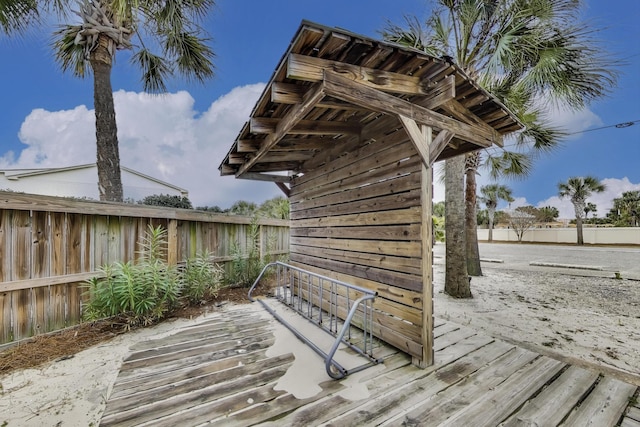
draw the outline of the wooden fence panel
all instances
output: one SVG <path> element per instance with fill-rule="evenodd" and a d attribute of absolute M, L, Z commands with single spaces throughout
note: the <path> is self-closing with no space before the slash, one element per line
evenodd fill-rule
<path fill-rule="evenodd" d="M 250 244 L 251 219 L 202 212 L 110 203 L 79 201 L 52 197 L 0 192 L 0 325 L 0 344 L 78 324 L 82 317 L 83 307 L 89 298 L 83 287 L 85 279 L 93 276 L 98 268 L 112 262 L 135 261 L 140 255 L 140 239 L 146 234 L 149 225 L 168 228 L 175 223 L 177 234 L 170 240 L 168 259 L 179 263 L 207 249 L 223 264 L 228 264 L 233 259 L 232 250 L 236 245 L 245 252 Z M 287 254 L 289 248 L 289 221 L 273 220 L 259 220 L 261 253 Z"/>

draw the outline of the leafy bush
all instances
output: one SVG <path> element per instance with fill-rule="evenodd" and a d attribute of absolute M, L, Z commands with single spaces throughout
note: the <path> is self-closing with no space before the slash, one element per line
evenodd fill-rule
<path fill-rule="evenodd" d="M 167 232 L 162 226 L 154 227 L 150 225 L 141 242 L 140 257 L 135 264 L 131 262 L 123 263 L 117 262 L 100 268 L 104 276 L 88 279 L 87 285 L 90 301 L 85 312 L 85 319 L 92 320 L 119 315 L 125 316 L 128 327 L 141 324 L 146 325 L 151 324 L 167 316 L 179 303 L 182 298 L 187 303 L 198 303 L 209 296 L 216 296 L 223 279 L 223 270 L 211 262 L 210 252 L 199 254 L 194 258 L 188 260 L 182 270 L 167 263 Z"/>
<path fill-rule="evenodd" d="M 224 274 L 224 270 L 211 262 L 211 254 L 207 251 L 199 254 L 194 258 L 187 260 L 182 276 L 183 282 L 183 297 L 188 299 L 189 303 L 199 303 L 208 297 L 215 297 L 222 284 Z"/>
<path fill-rule="evenodd" d="M 118 315 L 125 315 L 129 326 L 141 324 L 148 325 L 164 317 L 177 304 L 182 286 L 179 272 L 175 266 L 171 266 L 166 263 L 167 233 L 164 228 L 150 226 L 141 244 L 142 250 L 137 263 L 128 262 L 124 263 L 117 262 L 100 268 L 105 277 L 89 279 L 87 285 L 90 296 L 90 301 L 85 313 L 87 320 L 93 320 Z"/>
<path fill-rule="evenodd" d="M 227 276 L 226 283 L 233 286 L 251 286 L 255 281 L 263 269 L 271 260 L 269 255 L 262 255 L 260 249 L 260 226 L 258 223 L 258 217 L 254 215 L 249 228 L 249 234 L 247 238 L 247 248 L 245 253 L 242 249 L 242 245 L 237 241 L 232 244 L 231 251 L 233 258 L 230 272 Z M 269 254 L 274 246 L 274 242 L 273 238 L 267 238 L 265 252 Z"/>
<path fill-rule="evenodd" d="M 191 202 L 187 197 L 174 195 L 164 194 L 157 195 L 151 195 L 146 197 L 137 203 L 146 205 L 155 206 L 160 206 L 177 208 L 188 209 L 192 209 L 193 207 Z"/>

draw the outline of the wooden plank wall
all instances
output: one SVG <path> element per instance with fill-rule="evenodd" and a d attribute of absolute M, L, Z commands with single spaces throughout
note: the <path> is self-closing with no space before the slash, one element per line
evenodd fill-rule
<path fill-rule="evenodd" d="M 199 252 L 209 250 L 221 264 L 230 261 L 233 242 L 238 242 L 242 250 L 246 250 L 251 219 L 192 211 L 72 200 L 40 196 L 0 192 L 0 344 L 63 328 L 79 323 L 86 298 L 83 294 L 82 285 L 86 279 L 92 277 L 100 266 L 117 261 L 125 262 L 136 259 L 140 240 L 150 224 L 176 230 L 169 257 L 177 262 L 183 261 Z M 265 249 L 277 254 L 288 254 L 289 221 L 271 220 L 260 220 L 260 230 Z"/>
<path fill-rule="evenodd" d="M 421 164 L 414 147 L 403 132 L 396 132 L 370 142 L 295 179 L 291 188 L 291 238 L 290 259 L 294 265 L 350 283 L 378 291 L 375 305 L 374 334 L 385 341 L 418 358 L 422 358 L 421 316 L 422 307 Z"/>

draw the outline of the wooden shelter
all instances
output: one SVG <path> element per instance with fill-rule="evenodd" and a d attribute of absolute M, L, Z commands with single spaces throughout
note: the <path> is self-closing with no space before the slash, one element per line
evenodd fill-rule
<path fill-rule="evenodd" d="M 298 267 L 377 291 L 373 330 L 376 336 L 411 355 L 415 364 L 423 367 L 433 364 L 432 209 L 432 166 L 436 161 L 496 144 L 502 146 L 502 135 L 522 128 L 513 115 L 448 59 L 432 57 L 414 49 L 303 21 L 243 128 L 219 168 L 222 175 L 233 175 L 237 178 L 275 182 L 290 199 L 291 212 L 290 262 Z"/>

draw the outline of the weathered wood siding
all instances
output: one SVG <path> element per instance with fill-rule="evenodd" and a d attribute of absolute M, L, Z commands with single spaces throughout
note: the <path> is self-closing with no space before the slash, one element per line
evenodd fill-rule
<path fill-rule="evenodd" d="M 422 358 L 422 311 L 423 307 L 421 173 L 421 163 L 416 151 L 404 132 L 395 132 L 377 140 L 363 144 L 346 155 L 332 160 L 294 180 L 291 187 L 291 262 L 303 268 L 377 291 L 378 295 L 375 305 L 374 332 L 378 337 L 418 358 Z"/>
<path fill-rule="evenodd" d="M 80 321 L 85 298 L 82 288 L 84 281 L 93 276 L 100 266 L 117 261 L 125 262 L 137 258 L 140 240 L 150 225 L 167 227 L 169 245 L 168 262 L 180 262 L 205 250 L 210 251 L 222 264 L 233 259 L 231 250 L 235 242 L 245 252 L 249 241 L 251 219 L 202 212 L 134 205 L 81 201 L 50 197 L 0 192 L 0 344 L 73 325 Z M 259 220 L 261 253 L 288 254 L 289 221 L 271 220 Z"/>

